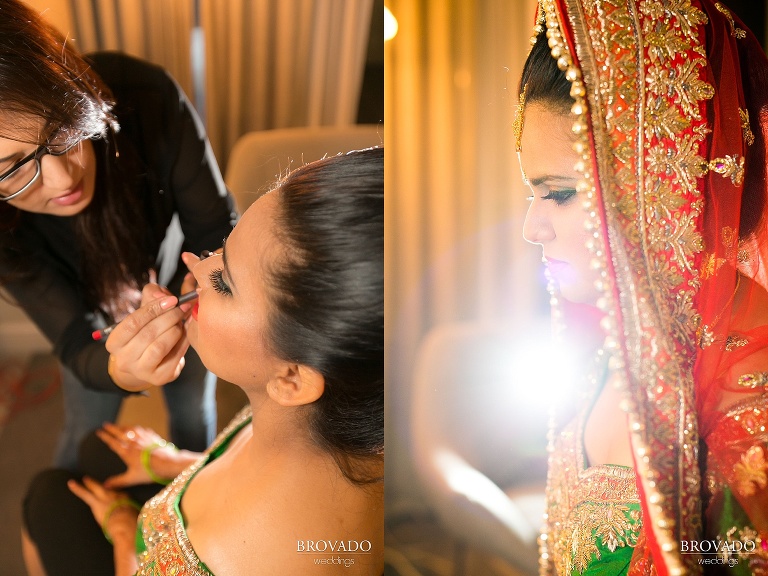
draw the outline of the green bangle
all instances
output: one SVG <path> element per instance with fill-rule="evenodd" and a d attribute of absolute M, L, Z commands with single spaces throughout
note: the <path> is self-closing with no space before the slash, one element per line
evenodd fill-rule
<path fill-rule="evenodd" d="M 165 485 L 169 484 L 172 479 L 163 478 L 157 475 L 151 468 L 151 454 L 155 449 L 167 447 L 176 451 L 178 450 L 174 444 L 161 439 L 161 440 L 154 442 L 143 449 L 140 455 L 140 460 L 142 467 L 153 482 L 158 484 Z"/>
<path fill-rule="evenodd" d="M 113 542 L 107 530 L 107 524 L 114 511 L 121 507 L 131 507 L 139 511 L 141 510 L 141 506 L 139 504 L 128 498 L 121 498 L 111 503 L 106 511 L 101 525 L 103 533 L 107 541 L 112 545 Z"/>

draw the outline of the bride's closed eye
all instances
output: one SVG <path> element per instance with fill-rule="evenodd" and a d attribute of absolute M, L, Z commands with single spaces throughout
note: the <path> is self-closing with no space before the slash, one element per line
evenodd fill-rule
<path fill-rule="evenodd" d="M 211 284 L 215 291 L 221 294 L 230 295 L 232 294 L 230 287 L 226 283 L 223 278 L 223 268 L 219 268 L 212 270 L 209 274 L 209 279 Z"/>
<path fill-rule="evenodd" d="M 567 204 L 571 199 L 575 197 L 576 193 L 576 189 L 563 189 L 559 190 L 550 190 L 546 195 L 542 196 L 542 200 L 552 200 L 559 206 Z"/>

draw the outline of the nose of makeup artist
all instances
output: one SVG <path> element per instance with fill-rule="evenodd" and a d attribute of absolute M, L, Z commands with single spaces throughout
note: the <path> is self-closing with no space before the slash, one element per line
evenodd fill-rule
<path fill-rule="evenodd" d="M 523 227 L 523 236 L 526 241 L 535 244 L 543 244 L 555 238 L 555 233 L 545 207 L 541 206 L 542 203 L 534 199 L 531 203 L 527 211 Z"/>
<path fill-rule="evenodd" d="M 46 154 L 40 159 L 41 167 L 41 178 L 43 185 L 49 188 L 57 190 L 69 190 L 77 183 L 70 172 L 70 168 L 66 154 L 62 156 L 53 156 Z"/>

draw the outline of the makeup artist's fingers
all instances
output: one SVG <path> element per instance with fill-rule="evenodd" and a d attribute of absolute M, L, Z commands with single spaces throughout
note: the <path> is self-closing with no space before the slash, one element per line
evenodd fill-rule
<path fill-rule="evenodd" d="M 141 294 L 141 306 L 145 306 L 156 300 L 163 298 L 163 297 L 173 295 L 167 288 L 154 283 L 149 283 L 143 287 Z"/>
<path fill-rule="evenodd" d="M 177 302 L 177 297 L 169 295 L 149 303 L 130 314 L 117 325 L 110 335 L 106 343 L 107 350 L 113 354 L 120 348 L 143 332 L 144 339 L 147 344 L 170 326 L 180 321 L 183 316 L 182 312 L 173 308 Z"/>
<path fill-rule="evenodd" d="M 162 360 L 155 369 L 155 373 L 159 380 L 169 382 L 174 381 L 179 376 L 185 365 L 185 355 L 189 347 L 189 343 L 185 335 Z"/>
<path fill-rule="evenodd" d="M 165 379 L 166 383 L 176 378 L 181 369 L 178 365 L 180 360 L 184 355 L 189 346 L 183 326 L 178 325 L 163 333 L 145 348 L 138 361 L 146 369 L 150 369 L 159 379 Z"/>
<path fill-rule="evenodd" d="M 109 373 L 115 383 L 122 388 L 132 391 L 143 390 L 150 386 L 159 386 L 169 383 L 177 378 L 184 364 L 184 354 L 189 346 L 183 328 L 178 324 L 161 334 L 147 345 L 132 341 L 115 353 L 110 355 Z"/>
<path fill-rule="evenodd" d="M 188 345 L 183 327 L 184 311 L 173 307 L 177 301 L 176 296 L 166 296 L 143 307 L 126 317 L 112 332 L 106 342 L 106 349 L 110 354 L 109 373 L 115 383 L 128 390 L 135 391 L 146 389 L 150 385 L 163 385 L 175 379 L 180 371 L 179 358 L 185 352 Z"/>

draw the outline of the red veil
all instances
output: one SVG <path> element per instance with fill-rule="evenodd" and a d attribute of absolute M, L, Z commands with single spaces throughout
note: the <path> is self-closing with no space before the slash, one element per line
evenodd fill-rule
<path fill-rule="evenodd" d="M 618 358 L 643 516 L 643 536 L 635 551 L 630 573 L 684 574 L 702 571 L 695 555 L 681 554 L 681 542 L 703 539 L 707 515 L 707 491 L 703 485 L 711 472 L 731 481 L 734 468 L 751 445 L 765 445 L 765 430 L 746 439 L 719 426 L 729 405 L 751 398 L 759 413 L 765 405 L 759 386 L 760 370 L 768 370 L 768 285 L 766 229 L 768 62 L 758 41 L 723 4 L 707 0 L 540 0 L 539 25 L 545 27 L 553 55 L 572 84 L 574 127 L 583 161 L 577 167 L 583 177 L 579 185 L 587 197 L 587 225 L 594 231 L 593 256 L 603 272 L 605 292 L 600 303 L 614 358 Z M 739 383 L 738 377 L 749 373 L 753 380 Z M 750 502 L 736 498 L 749 513 Z M 761 463 L 752 466 L 759 478 Z"/>

